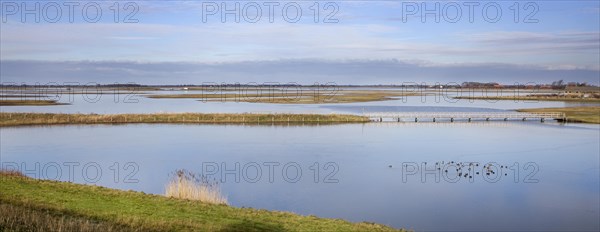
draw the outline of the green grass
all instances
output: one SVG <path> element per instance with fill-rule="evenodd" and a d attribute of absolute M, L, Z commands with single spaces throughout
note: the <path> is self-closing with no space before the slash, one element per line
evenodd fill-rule
<path fill-rule="evenodd" d="M 372 223 L 353 223 L 338 219 L 327 219 L 310 216 L 301 216 L 293 213 L 262 210 L 247 208 L 236 208 L 224 205 L 209 204 L 196 201 L 176 199 L 130 191 L 123 191 L 94 186 L 52 181 L 40 180 L 14 175 L 4 175 L 0 171 L 0 230 L 16 231 L 25 230 L 44 230 L 57 231 L 59 226 L 66 231 L 100 230 L 105 231 L 239 231 L 398 231 L 389 227 Z"/>
<path fill-rule="evenodd" d="M 0 113 L 0 127 L 5 126 L 40 125 L 81 124 L 111 124 L 134 123 L 186 123 L 209 124 L 217 123 L 238 124 L 296 123 L 308 123 L 306 124 L 319 123 L 323 124 L 332 123 L 359 123 L 368 122 L 369 118 L 360 116 L 352 115 L 326 114 L 322 115 L 314 114 L 221 114 L 217 113 L 213 114 L 189 113 L 162 114 L 108 114 L 104 115 L 92 114 L 63 114 L 41 113 Z"/>
<path fill-rule="evenodd" d="M 0 106 L 40 106 L 61 105 L 67 105 L 64 103 L 58 103 L 57 101 L 53 100 L 0 100 Z"/>
<path fill-rule="evenodd" d="M 591 123 L 600 124 L 600 107 L 565 107 L 563 108 L 549 108 L 527 109 L 521 109 L 516 111 L 523 112 L 560 112 L 565 113 L 568 122 L 574 122 Z"/>

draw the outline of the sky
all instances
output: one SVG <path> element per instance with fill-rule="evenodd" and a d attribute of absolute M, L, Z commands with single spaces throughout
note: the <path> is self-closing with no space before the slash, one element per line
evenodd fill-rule
<path fill-rule="evenodd" d="M 443 83 L 473 81 L 507 83 L 549 83 L 559 79 L 600 85 L 600 1 L 331 1 L 273 1 L 269 2 L 237 1 L 81 1 L 2 1 L 0 29 L 0 75 L 3 83 L 47 83 L 52 82 L 169 84 L 236 83 L 291 83 L 306 84 L 321 83 L 358 84 Z"/>

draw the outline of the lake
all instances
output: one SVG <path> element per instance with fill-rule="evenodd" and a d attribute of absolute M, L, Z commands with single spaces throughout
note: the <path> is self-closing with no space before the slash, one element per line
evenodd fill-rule
<path fill-rule="evenodd" d="M 4 168 L 18 168 L 31 177 L 69 181 L 162 195 L 173 171 L 187 169 L 220 183 L 223 192 L 233 206 L 288 211 L 306 215 L 383 223 L 394 227 L 423 230 L 599 230 L 600 186 L 600 125 L 595 125 L 512 121 L 506 122 L 443 122 L 397 123 L 393 122 L 335 125 L 224 125 L 164 124 L 9 127 L 0 129 L 0 160 Z M 585 103 L 465 100 L 455 101 L 442 98 L 412 96 L 389 101 L 339 104 L 281 104 L 226 102 L 201 102 L 194 99 L 151 99 L 139 96 L 137 103 L 115 102 L 113 95 L 103 95 L 96 103 L 73 97 L 72 104 L 63 106 L 30 106 L 0 107 L 3 112 L 116 113 L 191 112 L 219 112 L 232 113 L 255 112 L 326 113 L 360 114 L 364 112 L 399 111 L 416 112 L 492 112 L 526 108 L 600 105 Z"/>
<path fill-rule="evenodd" d="M 47 179 L 71 180 L 75 182 L 161 194 L 173 171 L 184 168 L 222 181 L 222 190 L 232 205 L 238 207 L 250 207 L 358 221 L 371 221 L 398 227 L 422 230 L 599 230 L 600 202 L 599 125 L 568 124 L 529 122 L 461 122 L 457 123 L 380 123 L 308 126 L 266 125 L 103 125 L 1 128 L 1 160 L 4 167 L 17 165 L 29 176 Z M 436 178 L 434 164 L 441 161 L 467 164 L 475 161 L 480 165 L 471 167 L 480 174 L 456 180 L 456 171 L 444 172 Z M 494 178 L 483 174 L 487 162 L 510 167 L 497 170 Z M 422 164 L 428 170 L 425 179 L 421 179 Z"/>

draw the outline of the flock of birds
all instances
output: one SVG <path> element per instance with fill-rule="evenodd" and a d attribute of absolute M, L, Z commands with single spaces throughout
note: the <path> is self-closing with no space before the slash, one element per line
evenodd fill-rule
<path fill-rule="evenodd" d="M 458 177 L 469 178 L 473 178 L 472 173 L 473 175 L 472 169 L 475 175 L 479 175 L 480 173 L 479 171 L 475 171 L 479 164 L 480 163 L 468 162 L 456 162 L 452 161 L 448 162 L 442 161 L 440 162 L 435 162 L 435 167 L 441 171 L 443 167 L 444 173 L 447 173 L 454 168 Z M 496 165 L 489 163 L 482 166 L 482 170 L 481 174 L 484 175 L 484 174 L 488 176 L 496 174 L 496 171 L 500 171 L 500 174 L 502 174 L 502 169 L 508 169 L 508 166 L 504 165 Z M 389 169 L 393 167 L 392 165 L 389 165 Z M 424 162 L 425 167 L 427 164 L 427 162 Z M 504 175 L 507 176 L 507 172 L 505 172 Z M 406 169 L 407 164 L 405 164 Z"/>

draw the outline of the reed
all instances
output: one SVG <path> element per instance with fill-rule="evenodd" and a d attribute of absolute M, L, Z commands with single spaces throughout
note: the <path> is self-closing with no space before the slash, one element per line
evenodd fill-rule
<path fill-rule="evenodd" d="M 172 178 L 166 186 L 166 191 L 165 195 L 168 197 L 190 200 L 195 200 L 207 203 L 220 204 L 227 205 L 227 199 L 222 195 L 218 181 L 212 181 L 202 175 L 198 175 L 192 172 L 181 169 L 183 170 L 178 170 L 174 173 Z"/>
<path fill-rule="evenodd" d="M 4 176 L 19 177 L 27 177 L 21 172 L 16 170 L 12 170 L 0 169 L 0 177 Z"/>
<path fill-rule="evenodd" d="M 62 105 L 68 105 L 65 103 L 60 103 L 54 100 L 0 100 L 0 106 L 41 106 Z"/>
<path fill-rule="evenodd" d="M 360 123 L 369 122 L 369 118 L 355 115 L 325 114 L 321 115 L 317 114 L 257 114 L 247 113 L 243 114 L 197 113 L 167 113 L 145 114 L 65 114 L 40 113 L 0 113 L 0 126 L 41 125 L 68 124 L 112 124 L 135 123 L 189 123 L 208 124 L 221 123 L 236 124 L 279 123 L 318 123 L 322 124 L 331 123 Z"/>
<path fill-rule="evenodd" d="M 568 122 L 587 123 L 600 124 L 600 107 L 596 106 L 584 106 L 580 107 L 572 107 L 550 108 L 542 108 L 524 109 L 520 109 L 516 111 L 523 112 L 535 112 L 539 113 L 548 112 L 560 112 L 566 114 L 566 121 Z"/>

